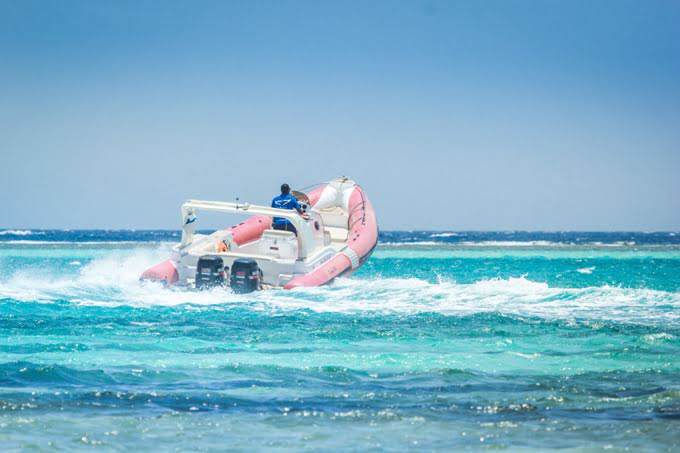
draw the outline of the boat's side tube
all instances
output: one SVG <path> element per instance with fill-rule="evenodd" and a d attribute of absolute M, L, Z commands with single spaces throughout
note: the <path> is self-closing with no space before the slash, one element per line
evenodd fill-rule
<path fill-rule="evenodd" d="M 309 287 L 320 286 L 331 282 L 334 278 L 343 273 L 348 269 L 350 269 L 352 264 L 350 259 L 346 256 L 342 254 L 338 254 L 318 268 L 315 271 L 292 280 L 284 286 L 284 289 L 292 289 L 298 287 Z"/>
<path fill-rule="evenodd" d="M 170 259 L 166 260 L 148 269 L 141 275 L 140 280 L 157 281 L 164 282 L 167 286 L 176 283 L 179 279 L 179 275 L 175 263 Z"/>
<path fill-rule="evenodd" d="M 262 235 L 263 231 L 271 228 L 272 219 L 268 216 L 257 216 L 249 218 L 245 221 L 230 228 L 226 232 L 233 232 L 233 240 L 238 246 L 259 239 Z"/>
<path fill-rule="evenodd" d="M 357 186 L 354 190 L 349 201 L 350 210 L 349 221 L 350 233 L 346 242 L 349 248 L 353 250 L 359 258 L 360 262 L 365 261 L 372 253 L 378 241 L 378 228 L 376 215 L 371 203 L 361 188 Z"/>
<path fill-rule="evenodd" d="M 349 213 L 348 224 L 350 231 L 346 242 L 347 247 L 336 256 L 309 274 L 291 280 L 284 288 L 289 289 L 304 286 L 319 286 L 329 283 L 339 275 L 351 273 L 355 270 L 370 256 L 378 241 L 378 233 L 377 220 L 372 206 L 361 188 L 357 186 L 353 190 L 348 205 Z"/>

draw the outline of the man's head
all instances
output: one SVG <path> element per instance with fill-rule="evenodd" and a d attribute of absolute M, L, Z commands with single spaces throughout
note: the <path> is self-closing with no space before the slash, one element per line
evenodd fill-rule
<path fill-rule="evenodd" d="M 286 195 L 290 193 L 290 188 L 288 184 L 285 183 L 281 185 L 281 193 Z"/>

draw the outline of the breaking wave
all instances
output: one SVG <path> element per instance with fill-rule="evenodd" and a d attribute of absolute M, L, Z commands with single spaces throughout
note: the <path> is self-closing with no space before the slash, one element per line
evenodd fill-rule
<path fill-rule="evenodd" d="M 430 237 L 435 238 L 439 238 L 456 237 L 460 235 L 458 233 L 450 232 L 443 232 L 441 233 L 434 233 L 430 235 Z"/>
<path fill-rule="evenodd" d="M 10 235 L 11 236 L 20 236 L 39 235 L 43 235 L 46 233 L 42 231 L 20 230 L 3 230 L 1 231 L 0 232 L 0 236 Z"/>
<path fill-rule="evenodd" d="M 380 245 L 391 246 L 423 246 L 476 247 L 492 247 L 496 248 L 517 247 L 577 247 L 581 248 L 588 247 L 593 247 L 597 248 L 606 247 L 631 247 L 637 244 L 633 241 L 619 241 L 606 243 L 598 241 L 590 242 L 570 242 L 539 240 L 515 241 L 500 241 L 493 240 L 489 241 L 463 241 L 457 242 L 423 241 L 385 242 L 380 242 Z M 443 238 L 452 237 L 454 234 L 442 233 L 429 235 L 432 238 Z"/>
<path fill-rule="evenodd" d="M 153 250 L 139 250 L 126 254 L 111 254 L 81 266 L 71 261 L 68 267 L 80 270 L 69 277 L 23 268 L 0 282 L 0 299 L 13 301 L 47 303 L 61 302 L 109 307 L 125 305 L 140 307 L 190 305 L 218 305 L 232 309 L 353 313 L 404 314 L 436 313 L 448 316 L 464 316 L 480 313 L 492 313 L 513 316 L 561 320 L 580 319 L 613 321 L 646 324 L 680 325 L 680 293 L 648 289 L 605 286 L 578 288 L 553 287 L 524 277 L 484 279 L 471 283 L 463 284 L 443 279 L 436 283 L 414 278 L 365 278 L 337 279 L 333 285 L 315 288 L 302 288 L 291 291 L 280 290 L 238 295 L 226 289 L 199 292 L 161 286 L 153 283 L 140 284 L 138 279 L 143 270 L 160 261 L 166 256 L 166 249 Z"/>

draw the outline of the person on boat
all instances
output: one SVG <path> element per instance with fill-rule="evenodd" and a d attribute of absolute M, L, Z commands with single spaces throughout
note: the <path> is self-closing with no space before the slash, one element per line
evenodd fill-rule
<path fill-rule="evenodd" d="M 281 209 L 287 209 L 291 210 L 295 209 L 299 214 L 306 218 L 306 216 L 303 212 L 301 206 L 298 202 L 297 199 L 290 194 L 290 188 L 288 184 L 285 183 L 280 186 L 281 194 L 273 199 L 272 202 L 271 207 Z M 273 230 L 280 230 L 293 232 L 297 237 L 297 231 L 294 225 L 287 219 L 279 217 L 273 217 L 272 226 Z"/>

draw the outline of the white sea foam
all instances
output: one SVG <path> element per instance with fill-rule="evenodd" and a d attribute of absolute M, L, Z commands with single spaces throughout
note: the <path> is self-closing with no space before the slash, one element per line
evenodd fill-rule
<path fill-rule="evenodd" d="M 404 246 L 429 246 L 433 245 L 442 246 L 454 246 L 477 247 L 522 247 L 539 246 L 548 247 L 573 245 L 573 244 L 561 242 L 541 241 L 465 241 L 454 243 L 450 243 L 435 241 L 415 241 L 413 242 L 381 242 L 380 245 L 395 247 Z M 430 237 L 443 237 L 439 236 L 431 235 Z"/>
<path fill-rule="evenodd" d="M 680 294 L 654 290 L 612 287 L 567 288 L 551 287 L 545 283 L 519 278 L 481 280 L 471 284 L 444 282 L 434 284 L 416 279 L 339 280 L 332 288 L 307 288 L 293 292 L 292 300 L 280 299 L 277 304 L 291 308 L 299 306 L 316 311 L 333 311 L 356 312 L 370 310 L 413 314 L 427 312 L 434 312 L 446 315 L 465 315 L 479 313 L 494 313 L 550 319 L 569 319 L 614 320 L 641 323 L 680 323 Z M 315 304 L 305 302 L 309 295 L 316 295 L 313 299 L 323 301 Z M 667 311 L 669 306 L 676 308 L 671 312 Z"/>
<path fill-rule="evenodd" d="M 612 247 L 622 247 L 635 245 L 636 243 L 632 241 L 618 241 L 609 243 L 603 242 L 584 242 L 582 243 L 572 242 L 550 241 L 542 240 L 537 240 L 533 241 L 470 241 L 460 242 L 459 245 L 472 246 L 495 247 L 525 247 L 529 246 L 534 247 L 556 247 L 579 246 Z"/>
<path fill-rule="evenodd" d="M 463 284 L 444 280 L 434 283 L 414 278 L 337 279 L 334 285 L 315 288 L 301 288 L 291 291 L 280 290 L 238 295 L 224 289 L 200 292 L 169 288 L 153 283 L 140 284 L 139 277 L 142 271 L 167 257 L 167 249 L 160 248 L 156 250 L 139 249 L 132 253 L 117 252 L 82 266 L 69 278 L 59 275 L 49 276 L 31 269 L 25 269 L 0 282 L 0 298 L 11 298 L 19 301 L 48 303 L 56 301 L 68 301 L 79 304 L 105 306 L 129 305 L 138 307 L 171 306 L 183 304 L 202 305 L 217 305 L 225 309 L 248 309 L 268 311 L 300 311 L 351 313 L 393 313 L 402 314 L 437 313 L 449 316 L 460 316 L 481 313 L 494 313 L 513 316 L 568 320 L 581 319 L 597 322 L 608 320 L 680 327 L 680 293 L 646 289 L 613 287 L 563 288 L 529 280 L 525 277 L 502 279 L 487 279 L 468 284 Z"/>
<path fill-rule="evenodd" d="M 665 332 L 660 332 L 662 333 L 648 334 L 644 335 L 643 340 L 648 343 L 659 343 L 676 340 L 676 336 Z"/>
<path fill-rule="evenodd" d="M 515 247 L 538 246 L 546 247 L 551 246 L 561 246 L 570 245 L 569 243 L 548 241 L 542 240 L 538 240 L 536 241 L 469 241 L 461 242 L 460 245 L 471 246 L 496 247 Z"/>
<path fill-rule="evenodd" d="M 391 247 L 424 246 L 429 246 L 436 245 L 442 247 L 460 247 L 471 248 L 475 247 L 486 248 L 517 248 L 526 247 L 549 248 L 587 248 L 591 247 L 600 248 L 622 248 L 634 246 L 636 243 L 632 241 L 619 241 L 610 243 L 602 242 L 569 242 L 538 240 L 530 241 L 499 241 L 491 240 L 489 241 L 467 241 L 455 242 L 425 241 L 403 242 L 381 242 L 380 245 Z M 433 234 L 429 237 L 436 237 Z M 649 244 L 648 247 L 655 245 Z"/>
<path fill-rule="evenodd" d="M 455 237 L 460 235 L 458 233 L 448 232 L 444 232 L 442 233 L 434 233 L 429 236 L 433 238 L 439 237 L 442 238 L 451 237 Z"/>
<path fill-rule="evenodd" d="M 577 269 L 576 272 L 583 274 L 592 274 L 596 267 L 595 266 L 591 266 L 593 267 L 583 268 Z"/>
<path fill-rule="evenodd" d="M 413 242 L 380 242 L 379 245 L 384 246 L 394 247 L 417 246 L 424 246 L 441 245 L 446 243 L 431 241 L 415 241 Z"/>
<path fill-rule="evenodd" d="M 29 230 L 2 230 L 4 231 L 0 231 L 0 235 L 9 235 L 20 236 L 39 235 L 43 235 L 46 233 L 41 231 L 36 232 Z"/>

